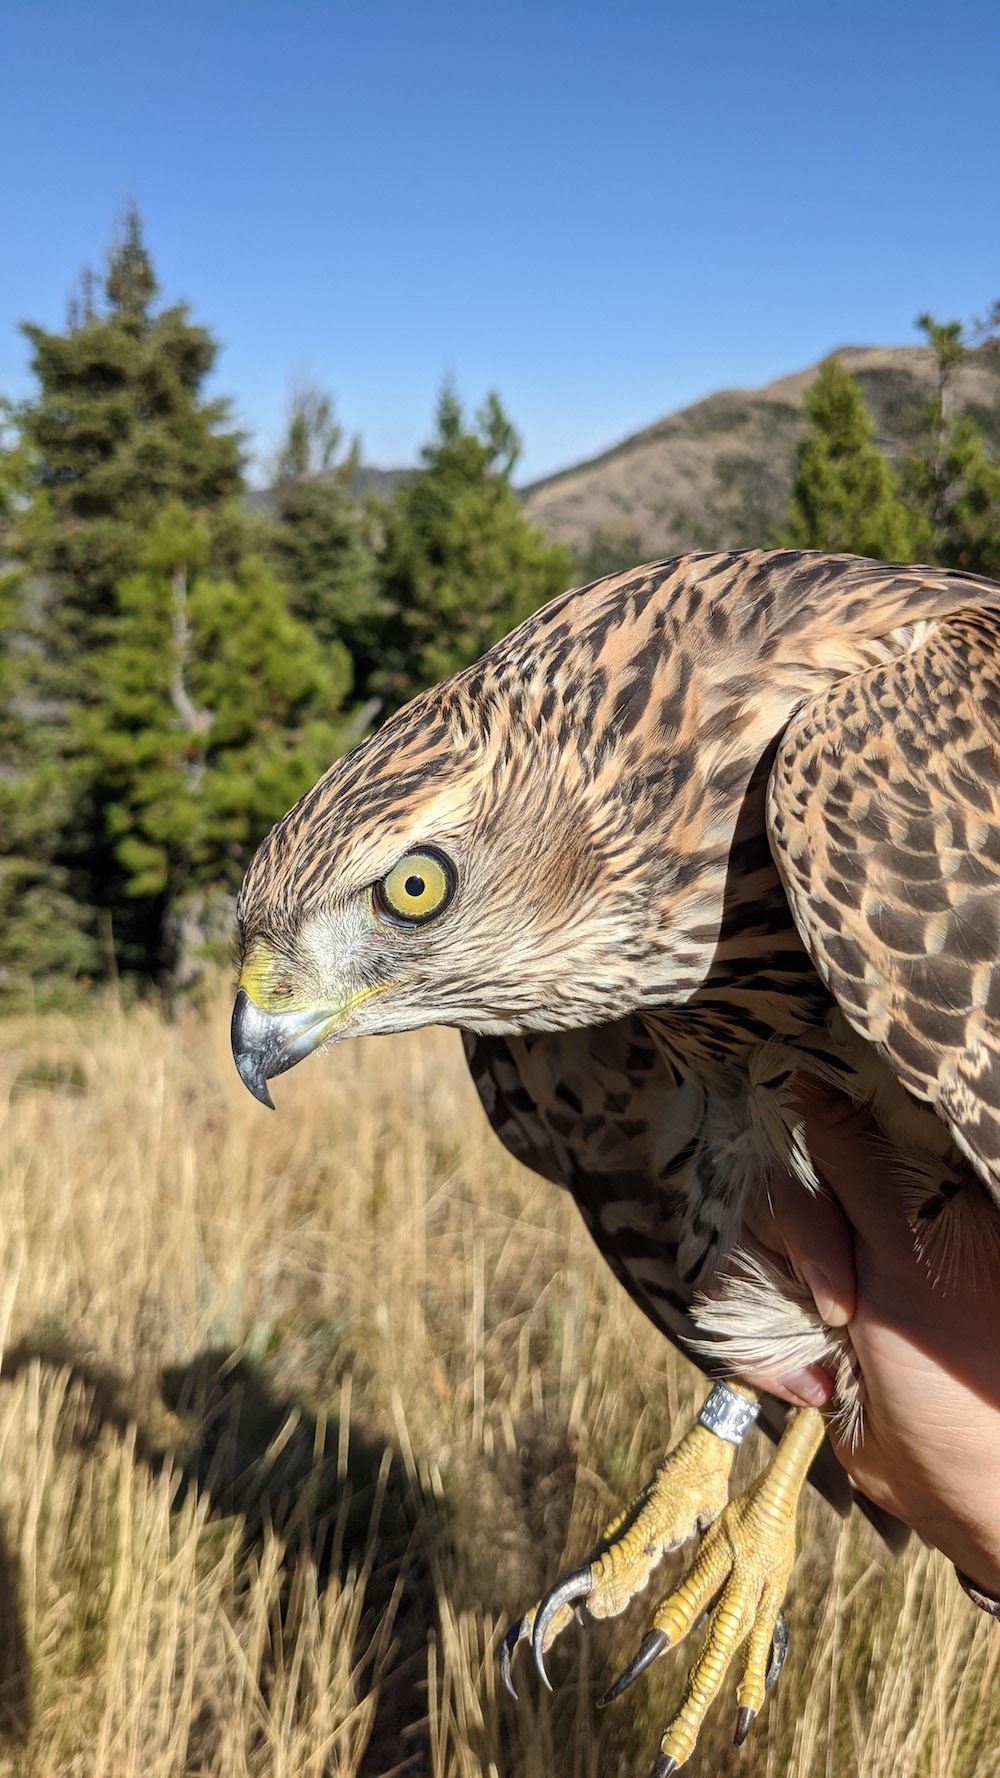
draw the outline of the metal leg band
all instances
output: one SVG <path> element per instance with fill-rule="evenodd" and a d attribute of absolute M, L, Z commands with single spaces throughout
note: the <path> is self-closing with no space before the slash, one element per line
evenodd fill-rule
<path fill-rule="evenodd" d="M 759 1415 L 759 1403 L 750 1400 L 724 1382 L 719 1382 L 713 1386 L 698 1415 L 698 1423 L 733 1445 L 738 1447 Z"/>

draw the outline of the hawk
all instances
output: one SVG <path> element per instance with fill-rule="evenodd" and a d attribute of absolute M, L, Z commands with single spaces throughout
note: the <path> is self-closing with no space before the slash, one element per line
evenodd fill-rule
<path fill-rule="evenodd" d="M 733 1262 L 747 1190 L 779 1168 L 818 1189 L 793 1097 L 802 1075 L 819 1076 L 867 1107 L 918 1190 L 919 1239 L 968 1243 L 1000 1200 L 1000 585 L 957 572 L 817 553 L 696 554 L 610 577 L 553 601 L 470 667 L 418 697 L 327 773 L 274 828 L 253 859 L 240 898 L 234 1053 L 244 1083 L 269 1105 L 267 1081 L 330 1040 L 441 1023 L 460 1028 L 481 1099 L 501 1140 L 534 1170 L 569 1189 L 616 1276 L 655 1324 L 683 1347 L 698 1334 L 726 1376 L 643 1493 L 583 1562 L 508 1634 L 503 1659 L 529 1638 L 538 1662 L 581 1600 L 595 1617 L 617 1614 L 647 1583 L 661 1555 L 700 1528 L 705 1533 L 686 1580 L 662 1605 L 615 1694 L 717 1601 L 679 1712 L 664 1734 L 653 1772 L 665 1778 L 686 1760 L 731 1657 L 742 1646 L 736 1739 L 743 1739 L 779 1666 L 797 1498 L 825 1436 L 821 1412 L 763 1403 L 763 1419 L 781 1439 L 773 1461 L 741 1496 L 727 1499 L 732 1452 L 761 1403 L 739 1374 L 794 1347 L 800 1362 L 834 1363 L 840 1413 L 857 1420 L 858 1388 L 845 1331 L 826 1328 L 792 1275 Z M 837 1487 L 829 1450 L 825 1486 Z"/>

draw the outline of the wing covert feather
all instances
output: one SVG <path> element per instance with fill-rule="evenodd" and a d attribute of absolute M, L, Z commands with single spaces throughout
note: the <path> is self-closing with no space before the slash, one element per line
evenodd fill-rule
<path fill-rule="evenodd" d="M 922 645 L 896 660 L 840 681 L 793 718 L 778 750 L 769 785 L 768 824 L 772 850 L 801 936 L 850 1025 L 871 1041 L 912 1094 L 932 1104 L 959 1146 L 1000 1201 L 1000 616 L 990 609 L 965 609 L 944 620 Z"/>

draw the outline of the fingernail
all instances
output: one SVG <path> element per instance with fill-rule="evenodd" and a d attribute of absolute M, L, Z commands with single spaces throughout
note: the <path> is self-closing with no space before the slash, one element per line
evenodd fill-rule
<path fill-rule="evenodd" d="M 783 1374 L 780 1379 L 781 1388 L 801 1406 L 824 1406 L 834 1391 L 832 1377 L 817 1367 L 799 1369 Z"/>
<path fill-rule="evenodd" d="M 850 1318 L 850 1309 L 835 1293 L 832 1285 L 821 1268 L 811 1263 L 805 1263 L 802 1267 L 803 1275 L 813 1296 L 817 1310 L 825 1323 L 830 1326 L 844 1326 Z"/>

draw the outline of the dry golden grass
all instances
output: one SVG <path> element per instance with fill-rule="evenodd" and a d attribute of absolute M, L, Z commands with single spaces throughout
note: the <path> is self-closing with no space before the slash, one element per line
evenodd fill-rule
<path fill-rule="evenodd" d="M 223 991 L 205 1013 L 167 1024 L 149 1007 L 1 1027 L 0 1322 L 5 1348 L 0 1406 L 0 1771 L 32 1778 L 314 1778 L 398 1770 L 444 1778 L 643 1775 L 681 1680 L 683 1658 L 664 1661 L 621 1705 L 598 1716 L 593 1701 L 645 1630 L 643 1606 L 616 1624 L 570 1632 L 551 1659 L 557 1694 L 547 1701 L 524 1663 L 519 1705 L 499 1694 L 494 1660 L 500 1631 L 644 1478 L 699 1385 L 612 1284 L 564 1196 L 522 1172 L 499 1150 L 482 1117 L 450 1033 L 347 1046 L 279 1081 L 275 1117 L 255 1106 L 238 1082 L 229 1057 Z M 984 1778 L 1000 1773 L 998 1632 L 966 1603 L 945 1563 L 918 1548 L 894 1564 L 863 1524 L 841 1527 L 819 1500 L 809 1501 L 790 1603 L 791 1651 L 783 1680 L 742 1754 L 730 1749 L 734 1700 L 714 1716 L 689 1772 L 787 1778 Z"/>

